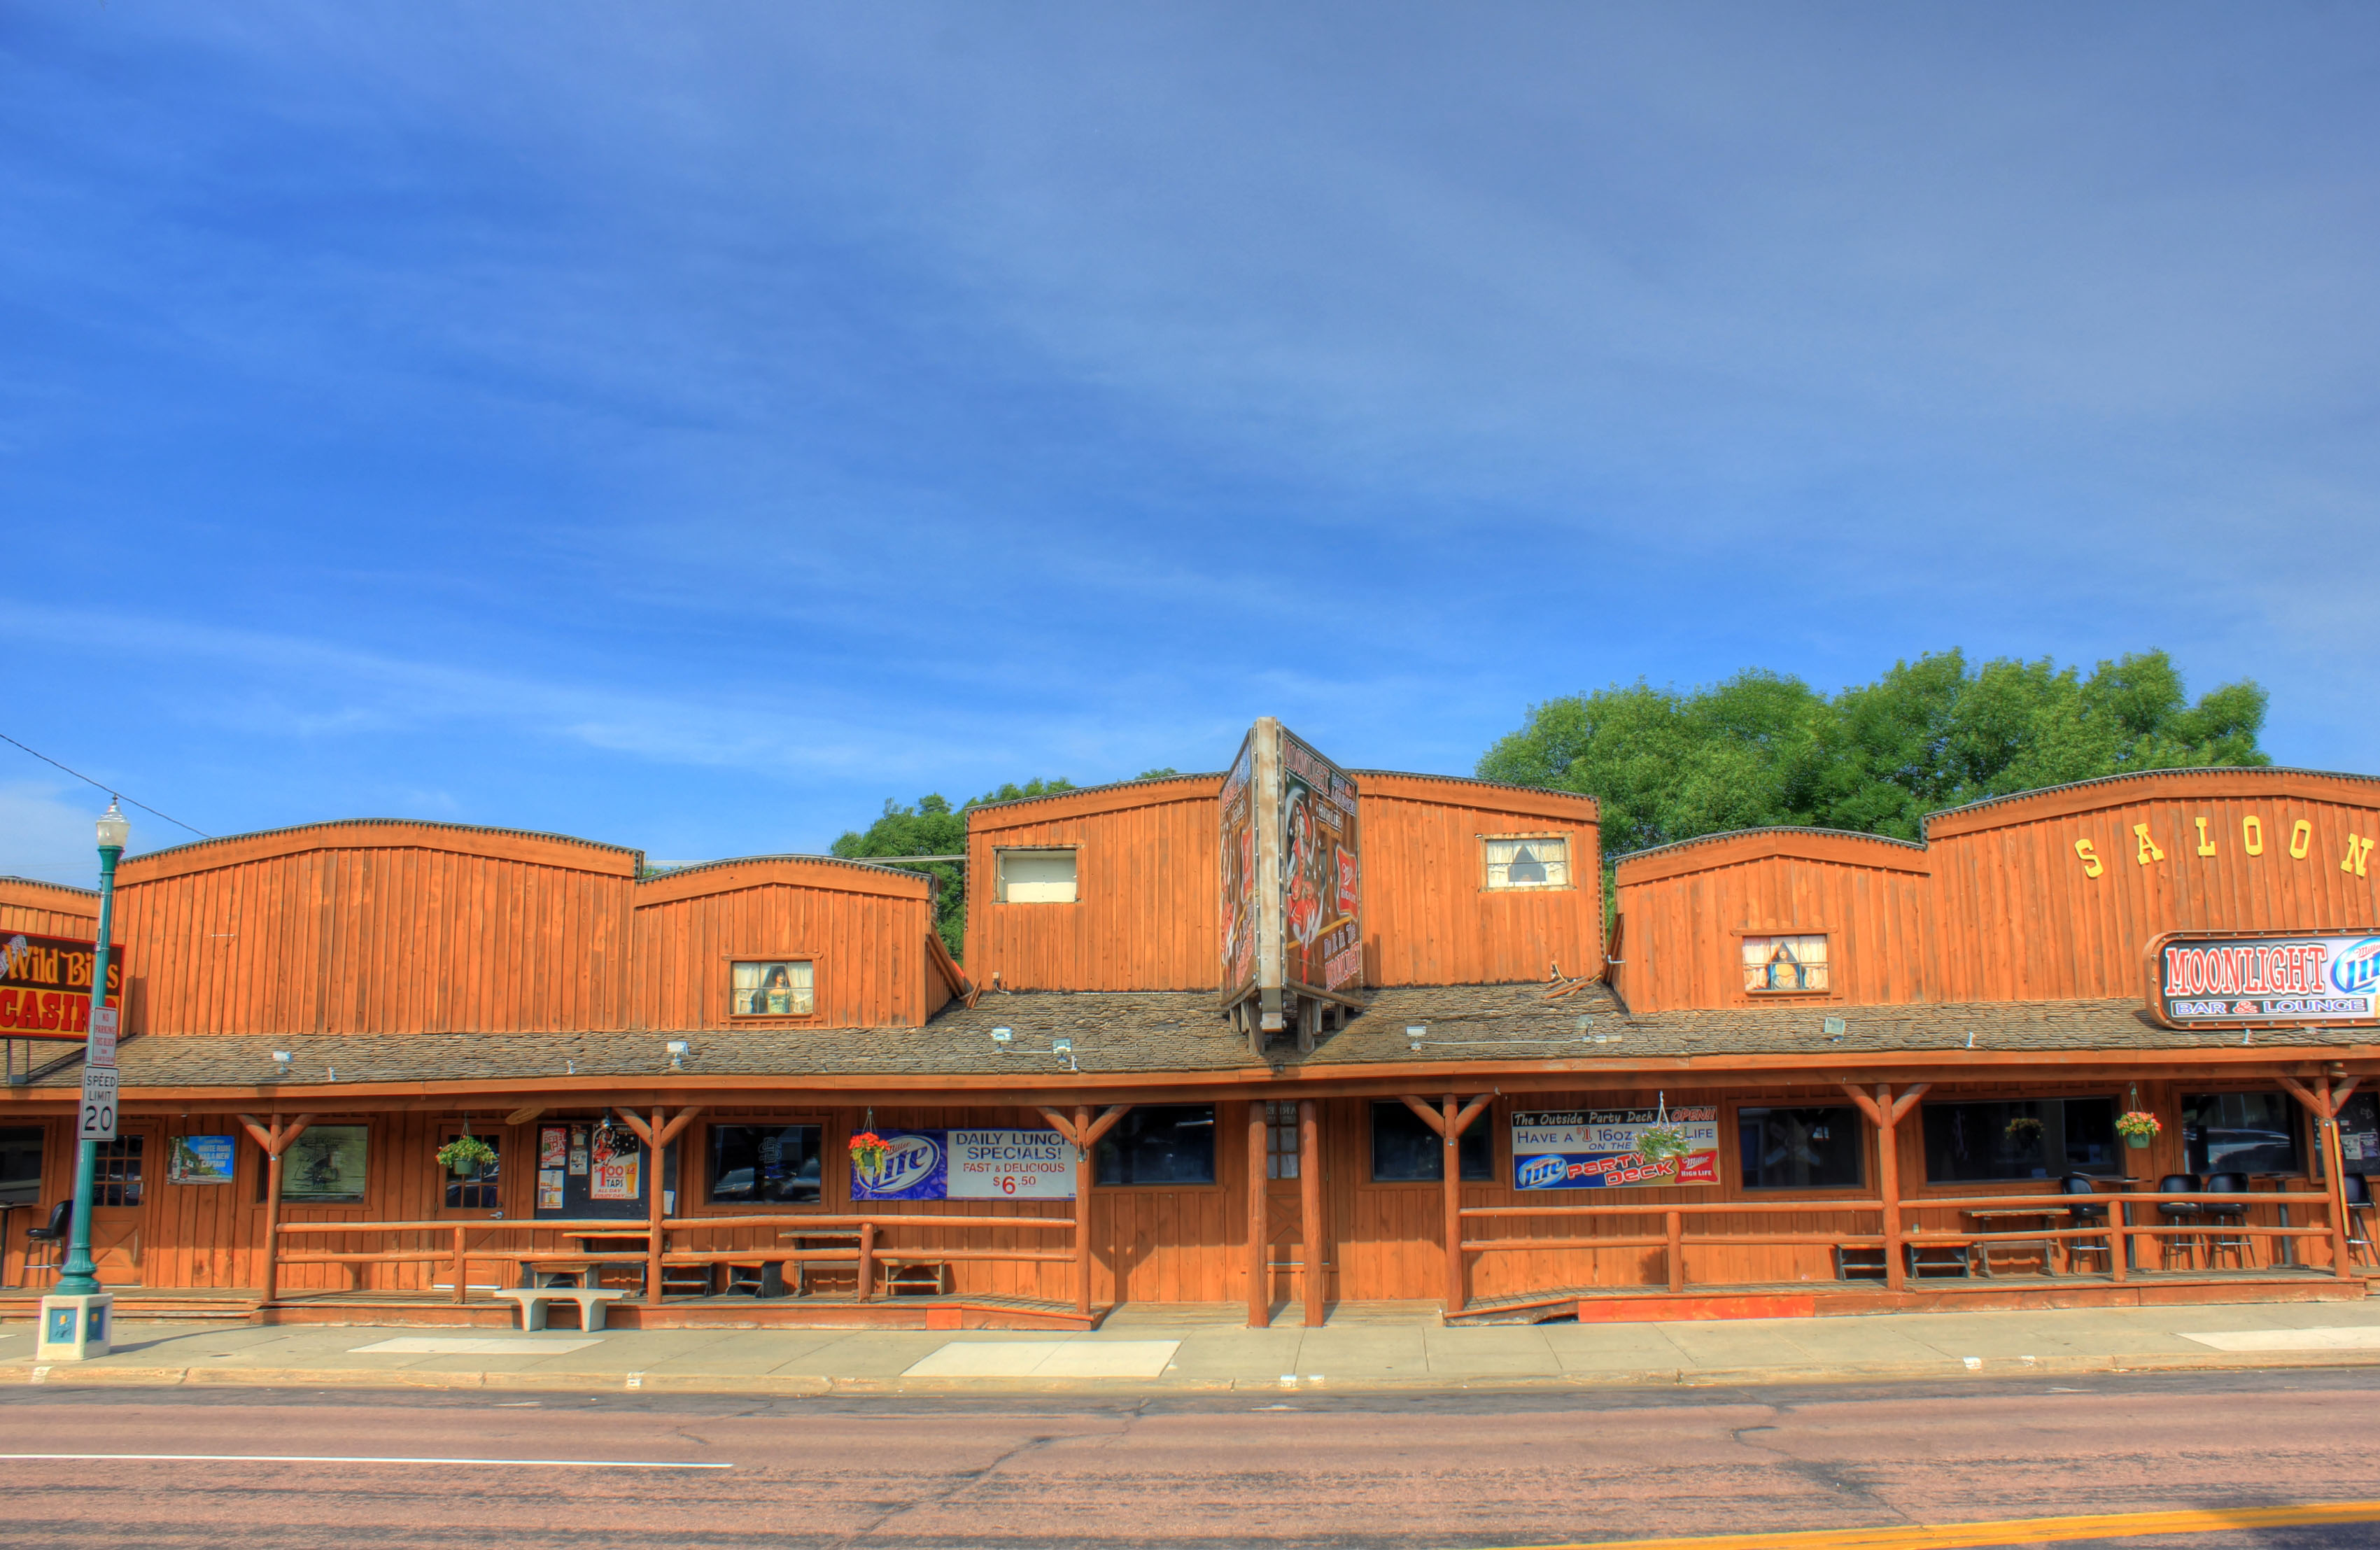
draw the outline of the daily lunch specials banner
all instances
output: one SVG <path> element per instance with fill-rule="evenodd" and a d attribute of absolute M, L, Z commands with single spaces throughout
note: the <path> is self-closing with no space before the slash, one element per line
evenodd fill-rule
<path fill-rule="evenodd" d="M 867 1167 L 855 1157 L 851 1176 L 852 1200 L 1023 1199 L 1072 1200 L 1075 1193 L 1075 1160 L 1072 1150 L 1053 1130 L 884 1130 L 878 1132 L 886 1146 L 883 1155 Z"/>
<path fill-rule="evenodd" d="M 1641 1151 L 1644 1136 L 1660 1119 L 1657 1109 L 1513 1113 L 1511 1122 L 1516 1189 L 1534 1190 L 1718 1184 L 1718 1111 L 1715 1106 L 1674 1108 L 1668 1110 L 1668 1124 L 1684 1138 L 1684 1155 L 1649 1161 Z"/>

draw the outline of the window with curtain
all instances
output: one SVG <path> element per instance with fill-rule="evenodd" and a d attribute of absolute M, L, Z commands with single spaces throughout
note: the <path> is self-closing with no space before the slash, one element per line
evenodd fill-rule
<path fill-rule="evenodd" d="M 735 1017 L 807 1015 L 814 1011 L 814 964 L 807 960 L 735 962 L 731 966 L 730 1015 Z"/>
<path fill-rule="evenodd" d="M 1570 884 L 1568 838 L 1560 836 L 1484 837 L 1487 889 L 1492 890 L 1567 888 Z"/>
<path fill-rule="evenodd" d="M 1828 991 L 1830 981 L 1828 937 L 1824 933 L 1750 937 L 1742 939 L 1741 961 L 1744 990 L 1752 994 L 1809 993 Z"/>

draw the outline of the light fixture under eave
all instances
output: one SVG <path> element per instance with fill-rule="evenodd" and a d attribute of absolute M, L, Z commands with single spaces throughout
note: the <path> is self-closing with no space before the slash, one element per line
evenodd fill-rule
<path fill-rule="evenodd" d="M 271 1053 L 276 1067 L 276 1073 L 285 1076 L 290 1072 L 294 1058 L 291 1052 L 285 1050 L 275 1050 Z"/>
<path fill-rule="evenodd" d="M 993 1042 L 999 1045 L 1006 1046 L 1013 1042 L 1014 1036 L 1013 1029 L 1007 1026 L 995 1026 L 990 1031 L 990 1036 Z"/>
<path fill-rule="evenodd" d="M 1406 1024 L 1405 1035 L 1409 1042 L 1409 1049 L 1418 1050 L 1427 1032 L 1427 1026 L 1425 1022 Z"/>

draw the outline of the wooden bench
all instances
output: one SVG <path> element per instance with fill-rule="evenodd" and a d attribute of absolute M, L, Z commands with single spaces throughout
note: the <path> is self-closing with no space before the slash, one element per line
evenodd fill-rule
<path fill-rule="evenodd" d="M 569 1302 L 578 1307 L 581 1329 L 591 1332 L 605 1328 L 606 1304 L 626 1298 L 629 1294 L 621 1290 L 567 1287 L 546 1287 L 500 1290 L 493 1294 L 497 1299 L 515 1302 L 519 1307 L 521 1330 L 527 1331 L 546 1330 L 549 1305 L 555 1302 Z"/>

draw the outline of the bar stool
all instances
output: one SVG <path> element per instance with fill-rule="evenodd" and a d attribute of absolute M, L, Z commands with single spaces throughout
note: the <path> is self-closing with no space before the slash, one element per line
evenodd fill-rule
<path fill-rule="evenodd" d="M 2193 1201 L 2160 1202 L 2155 1208 L 2167 1227 L 2196 1226 L 2200 1220 L 2202 1212 L 2201 1204 Z M 2197 1234 L 2161 1234 L 2161 1267 L 2169 1269 L 2177 1246 L 2195 1263 L 2199 1255 L 2200 1240 Z M 2155 1192 L 2160 1194 L 2196 1193 L 2202 1187 L 2198 1176 L 2191 1173 L 2162 1176 Z"/>
<path fill-rule="evenodd" d="M 2244 1227 L 2251 1205 L 2244 1199 L 2237 1200 L 2212 1200 L 2199 1203 L 2202 1213 L 2216 1230 L 2206 1241 L 2207 1268 L 2213 1268 L 2216 1255 L 2229 1253 L 2235 1268 L 2245 1268 L 2245 1253 L 2250 1242 L 2245 1234 L 2237 1231 L 2226 1232 L 2221 1229 Z M 2216 1173 L 2209 1175 L 2204 1187 L 2209 1195 L 2248 1195 L 2250 1184 L 2245 1175 L 2237 1173 Z"/>
<path fill-rule="evenodd" d="M 2371 1235 L 2371 1221 L 2374 1206 L 2368 1174 L 2343 1174 L 2340 1181 L 2347 1205 L 2350 1228 L 2349 1247 L 2350 1265 L 2359 1259 L 2366 1265 L 2374 1264 L 2374 1246 Z M 2362 1225 L 2359 1236 L 2356 1226 L 2360 1221 Z"/>
<path fill-rule="evenodd" d="M 2073 1273 L 2075 1257 L 2079 1253 L 2107 1255 L 2111 1275 L 2113 1251 L 2110 1238 L 2103 1237 L 2095 1242 L 2082 1239 L 2064 1239 L 2068 1274 Z M 2107 1205 L 2074 1205 L 2069 1207 L 2070 1229 L 2107 1228 L 2109 1209 Z M 2068 1196 L 2095 1194 L 2095 1185 L 2090 1176 L 2080 1173 L 2069 1173 L 2062 1181 L 2062 1192 Z"/>
<path fill-rule="evenodd" d="M 55 1204 L 45 1226 L 30 1228 L 26 1231 L 27 1245 L 18 1286 L 22 1287 L 33 1271 L 42 1270 L 56 1274 L 62 1270 L 64 1243 L 69 1233 L 73 1206 L 72 1199 L 68 1199 Z M 36 1243 L 50 1245 L 49 1258 L 37 1264 L 31 1256 Z"/>

